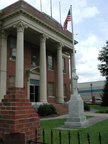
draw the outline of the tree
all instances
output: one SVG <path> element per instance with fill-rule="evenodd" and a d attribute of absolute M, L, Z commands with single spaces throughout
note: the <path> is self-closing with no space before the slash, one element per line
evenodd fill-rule
<path fill-rule="evenodd" d="M 102 75 L 103 77 L 104 75 L 106 79 L 104 89 L 102 95 L 102 106 L 108 106 L 108 41 L 106 41 L 106 46 L 102 48 L 102 49 L 99 53 L 98 60 L 102 61 L 101 62 L 101 63 L 99 66 L 98 64 L 98 68 L 100 72 Z"/>
<path fill-rule="evenodd" d="M 108 106 L 108 81 L 106 81 L 105 84 L 102 95 L 101 94 L 102 98 L 102 104 L 100 105 L 104 106 Z"/>

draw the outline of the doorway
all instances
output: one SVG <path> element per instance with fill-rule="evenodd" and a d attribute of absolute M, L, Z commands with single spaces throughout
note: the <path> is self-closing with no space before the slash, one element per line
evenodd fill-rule
<path fill-rule="evenodd" d="M 38 80 L 30 80 L 30 102 L 39 102 L 40 89 L 39 82 Z"/>
<path fill-rule="evenodd" d="M 30 85 L 30 102 L 39 102 L 39 86 L 34 85 Z"/>

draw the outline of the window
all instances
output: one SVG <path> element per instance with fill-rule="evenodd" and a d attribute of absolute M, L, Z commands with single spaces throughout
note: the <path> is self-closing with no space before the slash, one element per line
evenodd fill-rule
<path fill-rule="evenodd" d="M 66 59 L 62 58 L 62 67 L 63 73 L 67 72 L 65 70 L 65 60 Z"/>
<path fill-rule="evenodd" d="M 9 88 L 15 87 L 15 76 L 9 76 Z"/>
<path fill-rule="evenodd" d="M 48 55 L 48 69 L 50 70 L 54 70 L 54 66 L 53 57 L 52 55 Z"/>
<path fill-rule="evenodd" d="M 53 82 L 49 82 L 48 85 L 48 96 L 54 96 L 54 83 Z"/>
<path fill-rule="evenodd" d="M 39 56 L 37 51 L 36 50 L 32 50 L 31 53 L 31 65 L 34 66 L 39 66 Z"/>
<path fill-rule="evenodd" d="M 10 39 L 10 56 L 11 60 L 16 60 L 16 38 L 12 37 Z"/>

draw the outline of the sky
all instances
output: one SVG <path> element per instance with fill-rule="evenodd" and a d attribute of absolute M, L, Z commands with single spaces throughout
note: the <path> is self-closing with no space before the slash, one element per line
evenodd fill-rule
<path fill-rule="evenodd" d="M 66 18 L 66 17 L 71 4 L 72 6 L 73 25 L 74 33 L 74 39 L 78 41 L 78 43 L 75 47 L 76 53 L 75 58 L 76 68 L 76 72 L 79 78 L 78 81 L 79 83 L 86 82 L 98 81 L 105 80 L 105 79 L 100 73 L 98 69 L 98 64 L 100 64 L 100 61 L 96 58 L 98 58 L 99 52 L 106 44 L 106 42 L 108 39 L 108 15 L 107 17 L 108 11 L 108 0 L 58 0 L 24 0 L 28 3 L 40 11 L 41 11 L 51 16 L 51 13 L 52 12 L 52 17 L 62 24 L 62 26 Z M 2 9 L 13 3 L 17 1 L 18 0 L 10 0 L 12 1 L 6 0 L 0 0 L 0 9 Z M 71 33 L 72 32 L 71 23 L 69 21 L 67 31 L 68 29 Z M 52 6 L 50 4 L 50 2 L 52 2 Z M 51 6 L 53 10 L 51 12 Z M 60 19 L 60 15 L 61 13 L 61 17 Z"/>

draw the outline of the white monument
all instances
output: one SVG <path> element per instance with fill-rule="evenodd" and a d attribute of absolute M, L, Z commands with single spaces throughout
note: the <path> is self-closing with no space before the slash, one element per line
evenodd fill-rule
<path fill-rule="evenodd" d="M 71 61 L 71 88 L 72 94 L 70 99 L 68 103 L 69 116 L 67 120 L 64 125 L 68 127 L 80 127 L 84 126 L 88 124 L 88 120 L 87 122 L 85 115 L 84 117 L 84 103 L 79 94 L 78 95 L 77 84 L 78 76 L 76 75 L 75 60 L 75 56 L 74 41 L 74 36 L 73 25 L 72 10 L 72 6 L 71 4 L 70 8 L 69 12 L 70 11 L 69 15 L 70 14 L 68 17 L 70 16 L 71 17 L 70 22 L 71 20 L 72 32 L 72 45 L 71 58 L 70 56 L 71 60 L 70 63 Z"/>
<path fill-rule="evenodd" d="M 85 116 L 84 115 L 84 103 L 80 96 L 80 94 L 78 94 L 77 85 L 78 76 L 76 74 L 76 69 L 73 69 L 72 72 L 72 78 L 73 84 L 72 82 L 73 86 L 73 95 L 71 95 L 71 97 L 68 103 L 69 117 L 68 116 L 67 120 L 64 125 L 67 127 L 82 127 L 86 125 L 88 125 L 89 122 L 87 121 Z"/>

